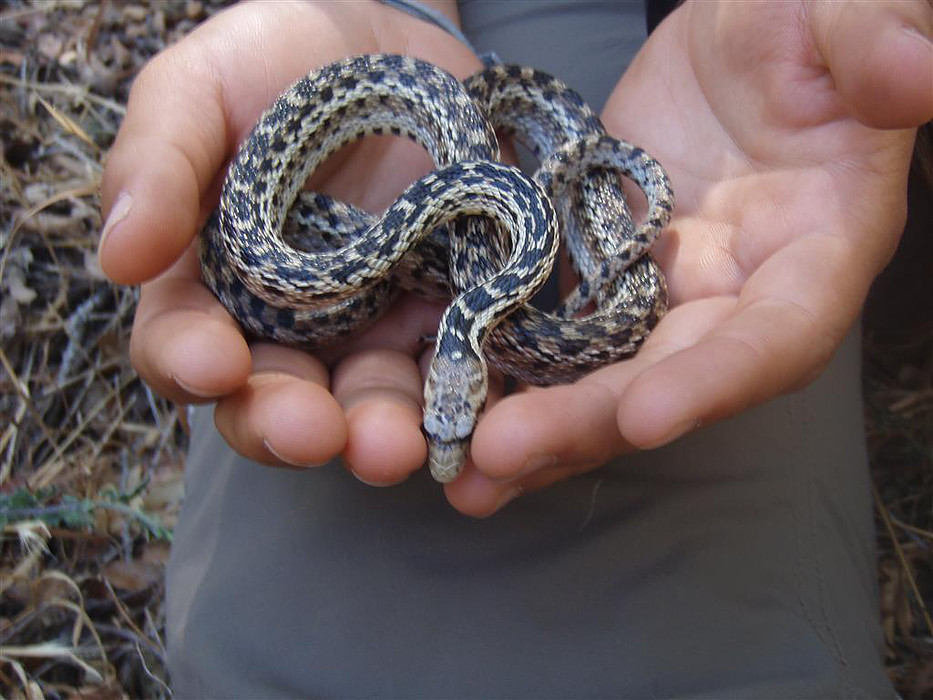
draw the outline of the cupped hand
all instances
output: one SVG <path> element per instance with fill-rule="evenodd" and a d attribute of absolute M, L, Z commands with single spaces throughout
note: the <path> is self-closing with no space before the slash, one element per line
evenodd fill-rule
<path fill-rule="evenodd" d="M 516 495 L 594 467 L 628 450 L 660 447 L 687 432 L 806 385 L 823 370 L 856 318 L 871 283 L 896 248 L 905 217 L 906 179 L 916 127 L 933 117 L 933 10 L 922 0 L 913 3 L 689 2 L 672 14 L 652 35 L 612 95 L 602 116 L 611 133 L 643 146 L 667 168 L 677 199 L 674 219 L 655 252 L 670 282 L 672 308 L 634 359 L 598 370 L 573 385 L 531 390 L 509 396 L 491 408 L 478 425 L 472 441 L 472 466 L 446 490 L 448 499 L 464 513 L 489 514 Z"/>
<path fill-rule="evenodd" d="M 223 12 L 153 60 L 137 78 L 131 93 L 126 117 L 107 160 L 102 189 L 105 224 L 100 250 L 101 266 L 112 279 L 123 284 L 143 284 L 131 341 L 132 361 L 144 379 L 160 394 L 182 403 L 217 402 L 215 421 L 225 440 L 241 454 L 267 464 L 302 466 L 322 463 L 340 454 L 361 479 L 375 483 L 396 482 L 423 464 L 427 450 L 420 432 L 422 376 L 419 370 L 420 338 L 433 332 L 442 308 L 410 297 L 403 298 L 382 321 L 351 343 L 318 356 L 266 343 L 248 344 L 234 321 L 201 282 L 195 246 L 196 233 L 217 200 L 225 166 L 260 114 L 284 88 L 316 67 L 349 55 L 380 52 L 409 54 L 428 60 L 463 78 L 480 67 L 472 53 L 440 29 L 377 3 L 275 3 L 246 3 Z M 407 184 L 431 168 L 427 155 L 413 144 L 396 139 L 370 139 L 345 151 L 315 176 L 315 187 L 375 212 L 384 209 Z M 450 12 L 453 3 L 437 2 L 439 9 Z"/>

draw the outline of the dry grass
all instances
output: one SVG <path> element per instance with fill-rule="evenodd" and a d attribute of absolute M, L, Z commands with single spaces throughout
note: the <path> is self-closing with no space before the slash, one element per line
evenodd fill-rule
<path fill-rule="evenodd" d="M 0 695 L 34 697 L 79 696 L 169 696 L 163 646 L 163 569 L 181 496 L 184 435 L 178 413 L 143 386 L 128 363 L 127 344 L 137 293 L 105 282 L 94 254 L 100 228 L 97 195 L 103 157 L 123 116 L 130 81 L 147 59 L 189 30 L 214 9 L 197 2 L 144 6 L 71 2 L 13 3 L 0 13 L 0 131 L 2 135 L 2 223 L 0 263 L 0 365 L 0 547 Z"/>
<path fill-rule="evenodd" d="M 184 2 L 141 5 L 71 1 L 27 3 L 16 0 L 0 9 L 0 179 L 2 183 L 0 222 L 0 530 L 0 694 L 9 697 L 169 697 L 163 642 L 163 570 L 181 497 L 185 437 L 182 416 L 140 384 L 127 360 L 128 335 L 135 304 L 135 290 L 112 287 L 101 275 L 94 255 L 100 226 L 97 198 L 102 159 L 120 123 L 130 81 L 147 59 L 215 11 L 220 3 Z M 867 345 L 868 424 L 879 510 L 879 572 L 890 673 L 903 694 L 915 698 L 933 692 L 933 630 L 925 601 L 933 601 L 930 548 L 933 543 L 933 388 L 930 332 L 910 347 L 893 350 L 876 340 Z"/>
<path fill-rule="evenodd" d="M 866 368 L 864 374 L 867 438 L 872 467 L 878 529 L 878 566 L 882 619 L 887 651 L 886 656 L 889 674 L 904 698 L 923 698 L 933 696 L 933 624 L 929 607 L 933 602 L 933 404 L 933 332 L 906 343 L 884 343 L 867 336 L 865 344 Z"/>

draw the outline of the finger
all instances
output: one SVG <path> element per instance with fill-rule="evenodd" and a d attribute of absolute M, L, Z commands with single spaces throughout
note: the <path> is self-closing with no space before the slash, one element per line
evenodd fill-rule
<path fill-rule="evenodd" d="M 445 495 L 451 506 L 464 515 L 476 518 L 484 518 L 492 515 L 524 492 L 524 488 L 521 481 L 507 482 L 491 480 L 469 463 L 461 475 L 454 481 L 444 486 Z"/>
<path fill-rule="evenodd" d="M 829 67 L 835 85 L 858 119 L 867 125 L 878 128 L 902 128 L 915 127 L 933 118 L 933 11 L 928 3 L 921 0 L 916 2 L 870 3 L 811 3 L 808 12 L 816 47 Z"/>
<path fill-rule="evenodd" d="M 621 434 L 634 445 L 647 449 L 667 443 L 701 424 L 707 424 L 808 384 L 824 368 L 856 316 L 871 277 L 854 273 L 863 264 L 853 246 L 841 236 L 810 236 L 772 256 L 748 281 L 733 311 L 696 343 L 652 365 L 634 379 L 620 399 L 618 418 Z"/>
<path fill-rule="evenodd" d="M 421 432 L 422 408 L 422 380 L 418 366 L 410 354 L 391 350 L 368 350 L 348 356 L 334 369 L 332 387 L 334 396 L 345 412 L 348 429 L 347 444 L 343 456 L 348 467 L 360 480 L 373 485 L 387 485 L 400 482 L 424 464 L 427 454 L 426 444 Z"/>
<path fill-rule="evenodd" d="M 250 352 L 237 324 L 201 282 L 196 254 L 192 248 L 165 274 L 142 288 L 131 337 L 130 354 L 133 365 L 147 384 L 160 395 L 180 403 L 199 403 L 230 393 L 245 383 L 251 368 Z"/>
<path fill-rule="evenodd" d="M 266 343 L 259 343 L 252 347 L 254 372 L 243 387 L 218 402 L 215 411 L 215 423 L 220 433 L 232 448 L 242 455 L 264 464 L 294 467 L 310 467 L 324 464 L 339 455 L 346 443 L 347 430 L 342 410 L 327 389 L 327 371 L 320 362 L 304 352 Z"/>
<path fill-rule="evenodd" d="M 547 467 L 511 482 L 493 481 L 474 468 L 467 468 L 455 482 L 445 485 L 445 494 L 450 504 L 462 514 L 477 518 L 484 518 L 494 514 L 522 495 L 538 490 L 598 466 L 594 463 L 588 466 L 567 464 Z"/>
<path fill-rule="evenodd" d="M 572 385 L 530 390 L 507 397 L 491 408 L 480 420 L 473 437 L 470 454 L 477 470 L 492 480 L 514 480 L 530 473 L 567 462 L 602 462 L 625 447 L 616 427 L 617 398 L 610 389 L 600 383 L 581 383 Z"/>

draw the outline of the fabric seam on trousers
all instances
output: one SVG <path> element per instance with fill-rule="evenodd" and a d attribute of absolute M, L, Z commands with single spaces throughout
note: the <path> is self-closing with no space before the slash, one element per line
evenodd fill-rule
<path fill-rule="evenodd" d="M 798 603 L 804 618 L 835 662 L 839 682 L 848 696 L 853 696 L 853 689 L 848 672 L 848 664 L 843 655 L 824 604 L 822 568 L 818 552 L 814 513 L 813 482 L 809 474 L 802 475 L 800 466 L 795 464 L 790 467 L 793 471 L 793 481 L 798 487 L 800 498 L 792 498 L 791 503 L 795 533 L 797 569 Z M 815 618 L 811 606 L 807 601 L 807 587 L 806 583 L 808 570 L 813 571 L 817 587 L 817 598 L 822 625 Z M 809 545 L 813 553 L 809 556 L 804 552 L 805 545 L 804 531 L 809 537 Z M 805 503 L 806 517 L 800 511 L 800 502 Z M 809 559 L 813 566 L 806 566 Z"/>
<path fill-rule="evenodd" d="M 840 678 L 844 690 L 848 696 L 854 695 L 854 690 L 849 672 L 849 665 L 834 628 L 829 611 L 826 604 L 825 587 L 823 572 L 823 563 L 820 554 L 820 540 L 817 529 L 815 512 L 816 498 L 813 479 L 808 477 L 806 481 L 807 499 L 811 540 L 813 549 L 814 571 L 817 587 L 818 602 L 823 622 L 832 644 L 828 646 L 839 666 Z"/>
<path fill-rule="evenodd" d="M 176 647 L 183 650 L 185 646 L 185 639 L 188 633 L 188 625 L 191 620 L 190 610 L 195 606 L 195 602 L 202 593 L 202 585 L 206 577 L 210 562 L 216 554 L 220 539 L 219 534 L 221 525 L 222 511 L 217 511 L 215 521 L 215 526 L 209 553 L 198 560 L 199 570 L 197 583 L 186 605 L 186 611 L 183 617 L 185 621 L 181 626 L 180 634 L 176 640 Z M 210 490 L 218 490 L 222 491 L 229 486 L 230 471 L 228 470 L 222 484 L 220 478 L 210 479 Z M 205 690 L 201 685 L 203 679 L 199 673 L 189 674 L 193 675 L 198 686 L 198 694 L 204 696 Z M 202 407 L 200 411 L 213 413 L 212 409 L 208 407 Z M 221 456 L 230 454 L 225 450 L 221 450 Z M 167 636 L 165 642 L 170 643 Z M 199 515 L 204 515 L 203 509 Z"/>

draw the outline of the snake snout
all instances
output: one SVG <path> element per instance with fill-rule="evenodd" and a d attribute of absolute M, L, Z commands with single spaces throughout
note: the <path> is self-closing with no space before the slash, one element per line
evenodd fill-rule
<path fill-rule="evenodd" d="M 446 483 L 453 481 L 461 473 L 467 457 L 468 447 L 468 441 L 460 441 L 439 443 L 433 441 L 429 444 L 428 455 L 428 463 L 431 475 L 437 482 Z"/>

